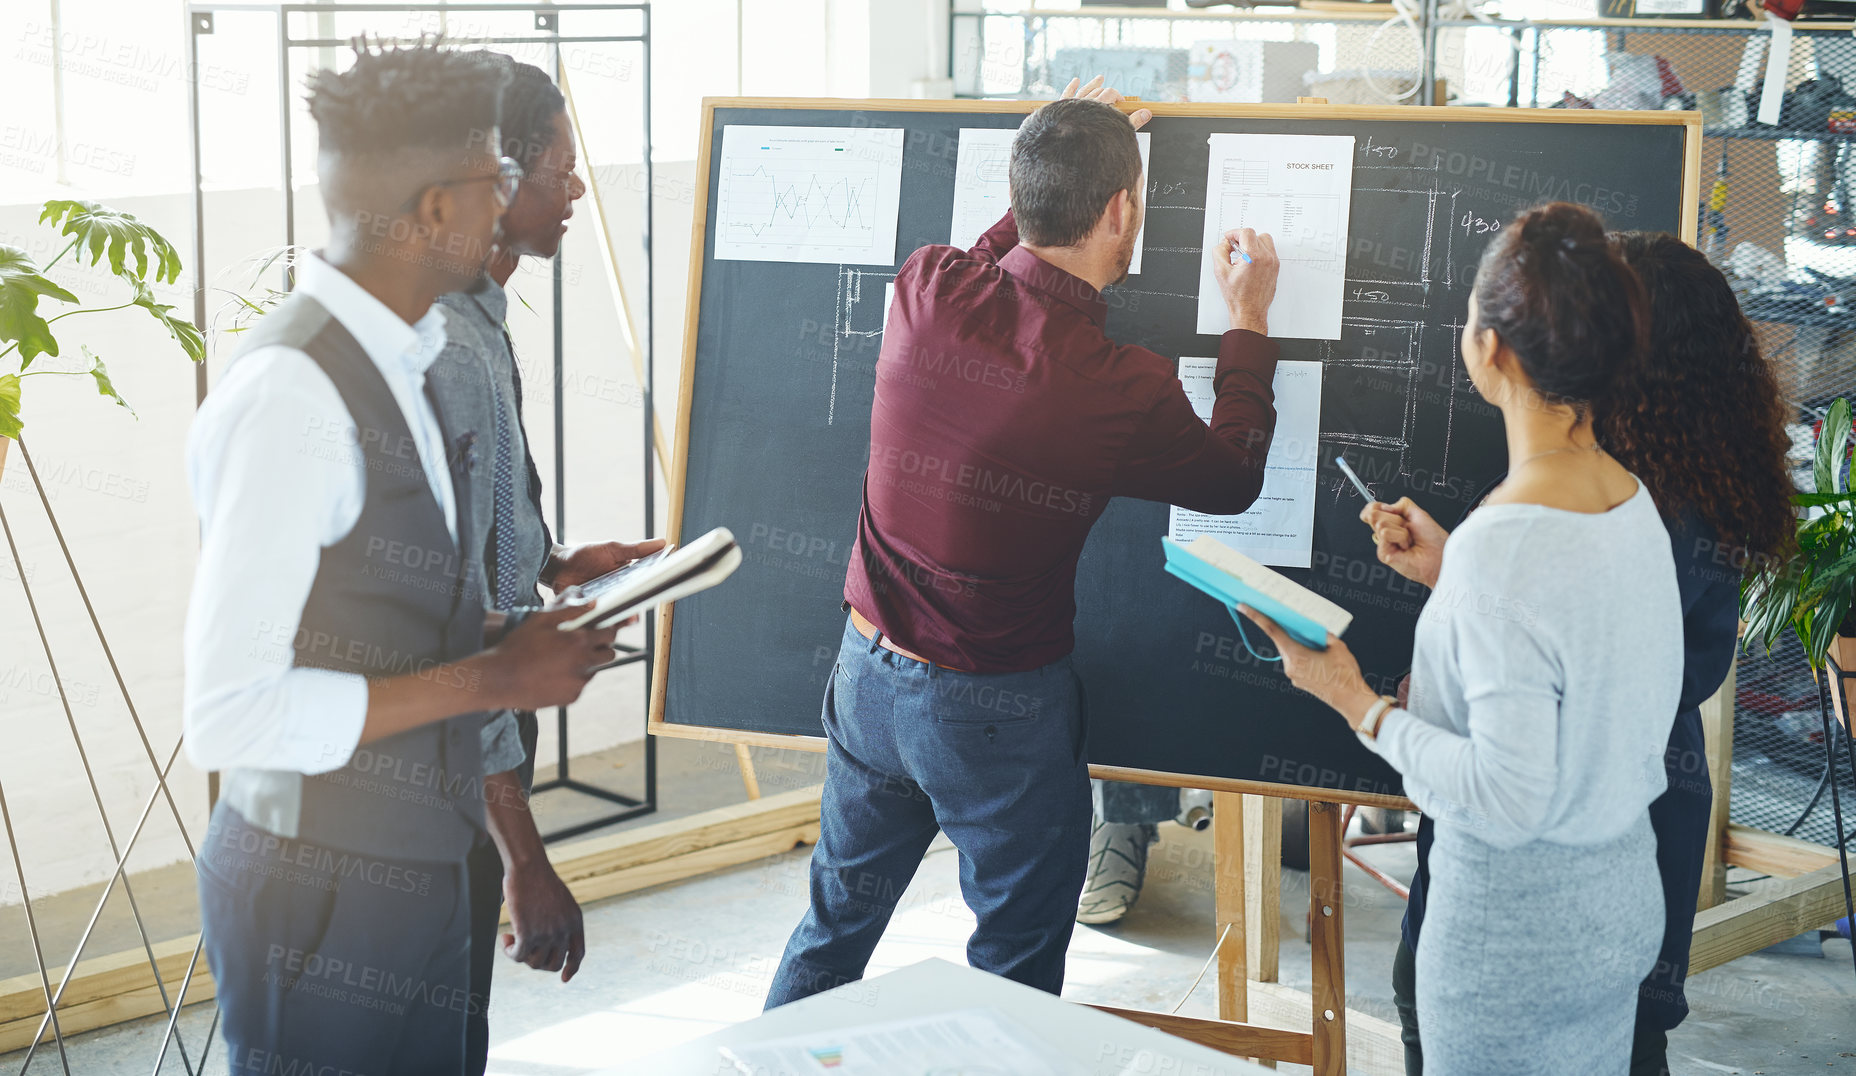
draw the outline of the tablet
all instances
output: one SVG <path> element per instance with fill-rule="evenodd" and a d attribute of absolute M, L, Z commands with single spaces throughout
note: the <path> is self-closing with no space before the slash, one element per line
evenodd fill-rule
<path fill-rule="evenodd" d="M 673 549 L 666 549 L 583 585 L 583 589 L 594 601 L 593 609 L 558 626 L 563 631 L 609 626 L 651 607 L 657 607 L 712 587 L 729 577 L 744 558 L 728 528 L 717 528 L 686 545 Z"/>

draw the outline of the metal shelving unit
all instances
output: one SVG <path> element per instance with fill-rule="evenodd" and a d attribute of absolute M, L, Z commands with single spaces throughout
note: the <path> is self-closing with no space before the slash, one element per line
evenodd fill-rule
<path fill-rule="evenodd" d="M 1300 84 L 1307 75 L 1332 77 L 1368 69 L 1412 83 L 1422 65 L 1423 34 L 1415 24 L 1398 21 L 1390 3 L 1311 2 L 1300 7 L 1276 6 L 1217 10 L 1095 6 L 1080 8 L 1052 8 L 981 5 L 950 10 L 949 73 L 957 98 L 1054 95 L 1071 75 L 1060 54 L 1068 50 L 1178 50 L 1179 78 L 1162 87 L 1144 84 L 1146 72 L 1107 72 L 1122 86 L 1137 85 L 1139 96 L 1149 100 L 1186 100 L 1186 52 L 1197 43 L 1239 41 L 1313 44 L 1315 61 L 1285 75 Z M 1286 99 L 1280 91 L 1267 99 Z M 1281 87 L 1284 74 L 1272 80 Z"/>

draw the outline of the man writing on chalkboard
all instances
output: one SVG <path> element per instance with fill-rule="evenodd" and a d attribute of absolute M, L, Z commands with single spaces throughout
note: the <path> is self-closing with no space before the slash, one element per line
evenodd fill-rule
<path fill-rule="evenodd" d="M 771 1008 L 858 978 L 938 828 L 959 848 L 963 895 L 978 921 L 967 948 L 971 965 L 1057 994 L 1085 867 L 1091 820 L 1083 699 L 1071 662 L 1076 564 L 1090 529 L 1113 495 L 1160 500 L 1219 515 L 1244 511 L 1258 495 L 1275 418 L 1271 388 L 1277 349 L 1265 336 L 1278 265 L 1270 236 L 1231 232 L 1208 253 L 1235 327 L 1221 338 L 1211 425 L 1195 417 L 1168 357 L 1109 339 L 1102 289 L 1125 279 L 1142 219 L 1141 161 L 1134 132 L 1152 113 L 1117 111 L 1120 95 L 1097 80 L 1032 113 L 1015 137 L 1010 162 L 1011 211 L 969 251 L 931 245 L 915 251 L 899 271 L 877 368 L 871 447 L 856 540 L 844 590 L 848 620 L 822 715 L 829 742 L 819 839 L 810 864 L 810 908 L 789 942 L 766 1003 Z"/>

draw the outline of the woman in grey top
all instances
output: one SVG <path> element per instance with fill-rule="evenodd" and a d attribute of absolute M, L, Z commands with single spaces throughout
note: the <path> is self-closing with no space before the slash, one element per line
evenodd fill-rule
<path fill-rule="evenodd" d="M 1640 281 L 1606 243 L 1602 221 L 1584 208 L 1558 203 L 1523 213 L 1495 239 L 1482 259 L 1462 341 L 1464 364 L 1479 394 L 1503 412 L 1510 464 L 1507 477 L 1446 545 L 1434 595 L 1418 619 L 1409 706 L 1373 694 L 1344 643 L 1332 636 L 1323 652 L 1302 648 L 1255 611 L 1246 610 L 1276 641 L 1291 681 L 1338 709 L 1366 744 L 1401 771 L 1409 796 L 1436 821 L 1429 909 L 1417 952 L 1418 1008 L 1431 1075 L 1623 1073 L 1628 1063 L 1638 984 L 1656 960 L 1663 927 L 1662 897 L 1647 806 L 1666 787 L 1663 759 L 1683 670 L 1681 617 L 1673 559 L 1663 522 L 1643 485 L 1595 443 L 1590 405 L 1645 342 L 1645 299 Z"/>

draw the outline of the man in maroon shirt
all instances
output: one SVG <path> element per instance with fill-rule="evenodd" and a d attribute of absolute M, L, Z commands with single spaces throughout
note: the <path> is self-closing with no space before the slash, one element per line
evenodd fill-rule
<path fill-rule="evenodd" d="M 1134 132 L 1152 113 L 1117 111 L 1120 96 L 1097 81 L 1029 115 L 1015 139 L 1010 160 L 1011 211 L 969 251 L 930 245 L 914 252 L 899 271 L 877 367 L 870 456 L 845 590 L 847 627 L 822 714 L 829 742 L 820 836 L 811 861 L 810 908 L 789 942 L 766 1004 L 770 1008 L 858 978 L 938 828 L 958 847 L 963 895 L 979 921 L 967 948 L 971 965 L 1057 994 L 1082 882 L 1091 821 L 1083 695 L 1072 665 L 1075 569 L 1089 530 L 1114 495 L 1163 500 L 1207 513 L 1240 513 L 1257 497 L 1275 417 L 1271 384 L 1277 355 L 1265 323 L 1278 269 L 1272 240 L 1247 229 L 1229 234 L 1208 254 L 1235 327 L 1221 338 L 1211 426 L 1195 416 L 1168 357 L 1108 339 L 1102 288 L 1125 280 L 1142 219 L 1141 165 Z"/>

